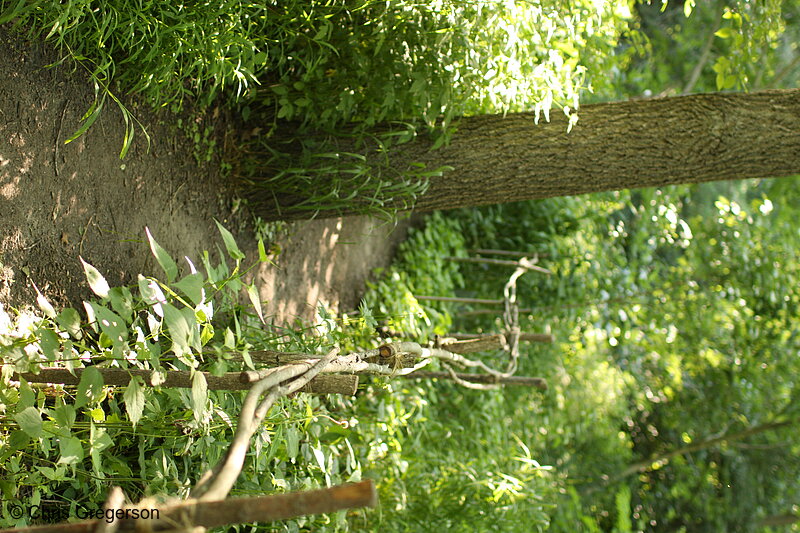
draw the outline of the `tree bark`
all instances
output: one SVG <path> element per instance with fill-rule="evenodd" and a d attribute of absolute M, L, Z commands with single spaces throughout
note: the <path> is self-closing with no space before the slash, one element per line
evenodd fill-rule
<path fill-rule="evenodd" d="M 318 375 L 298 391 L 313 394 L 339 394 L 351 396 L 356 393 L 359 380 L 358 376 L 346 375 Z M 38 373 L 16 373 L 12 375 L 12 380 L 18 381 L 21 377 L 30 383 L 49 383 L 71 385 L 78 385 L 84 369 L 75 369 L 71 372 L 62 368 L 41 368 Z M 147 385 L 151 384 L 150 380 L 153 370 L 131 369 L 103 368 L 99 370 L 106 386 L 127 386 L 133 376 L 140 376 Z M 251 388 L 252 383 L 243 379 L 243 372 L 230 372 L 220 376 L 216 376 L 208 372 L 203 372 L 209 390 L 247 390 Z M 186 371 L 171 370 L 166 372 L 165 381 L 160 385 L 165 388 L 192 388 L 192 372 Z"/>
<path fill-rule="evenodd" d="M 758 92 L 750 94 L 714 93 L 581 106 L 580 119 L 571 132 L 567 133 L 567 116 L 554 110 L 549 123 L 534 124 L 534 113 L 478 116 L 461 119 L 448 145 L 433 151 L 431 139 L 422 138 L 393 148 L 388 161 L 397 170 L 412 168 L 411 163 L 424 163 L 428 170 L 450 165 L 453 170 L 431 179 L 428 192 L 417 200 L 416 209 L 423 211 L 475 206 L 603 191 L 733 179 L 782 177 L 800 173 L 800 90 Z"/>

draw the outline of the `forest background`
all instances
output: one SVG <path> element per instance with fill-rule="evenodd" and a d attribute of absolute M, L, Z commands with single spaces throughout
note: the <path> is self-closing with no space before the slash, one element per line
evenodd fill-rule
<path fill-rule="evenodd" d="M 528 273 L 519 280 L 524 330 L 552 332 L 554 344 L 525 345 L 518 373 L 548 378 L 547 393 L 519 388 L 472 392 L 449 382 L 373 381 L 350 400 L 301 396 L 283 400 L 256 436 L 250 466 L 233 491 L 237 495 L 298 490 L 372 477 L 379 483 L 379 510 L 311 517 L 239 530 L 534 531 L 778 531 L 798 527 L 798 331 L 796 178 L 753 180 L 618 191 L 433 213 L 402 245 L 396 262 L 369 286 L 359 310 L 319 311 L 320 323 L 275 335 L 261 326 L 258 300 L 245 275 L 245 259 L 228 232 L 221 230 L 226 260 L 204 259 L 205 272 L 183 272 L 150 240 L 165 276 L 159 280 L 138 279 L 128 287 L 104 288 L 90 265 L 85 268 L 98 299 L 85 310 L 122 327 L 108 331 L 72 308 L 55 310 L 41 297 L 39 314 L 11 309 L 2 316 L 2 526 L 25 525 L 7 512 L 14 501 L 68 508 L 101 503 L 110 481 L 135 498 L 150 494 L 185 495 L 194 479 L 224 452 L 242 395 L 209 391 L 155 390 L 135 384 L 115 395 L 100 386 L 80 402 L 8 381 L 11 373 L 53 361 L 80 366 L 101 362 L 125 368 L 195 367 L 223 373 L 242 361 L 199 358 L 197 351 L 267 349 L 323 351 L 333 343 L 352 349 L 373 347 L 376 329 L 420 342 L 458 330 L 495 332 L 501 324 L 477 308 L 419 300 L 421 294 L 496 299 L 509 272 L 499 268 L 452 262 L 474 248 L 522 251 L 553 272 L 549 277 Z M 580 104 L 717 91 L 747 91 L 797 87 L 799 7 L 796 2 L 551 2 L 301 2 L 174 5 L 163 2 L 0 2 L 0 21 L 51 42 L 95 83 L 96 97 L 76 135 L 84 133 L 101 113 L 121 112 L 130 128 L 120 141 L 121 157 L 146 135 L 127 98 L 180 112 L 226 106 L 246 132 L 234 159 L 221 159 L 232 179 L 244 185 L 245 201 L 262 221 L 326 215 L 352 210 L 390 219 L 425 194 L 427 180 L 445 174 L 441 167 L 378 175 L 363 154 L 336 149 L 341 145 L 387 149 L 427 136 L 436 148 L 447 145 L 463 116 L 531 111 L 545 121 L 563 109 L 580 123 Z M 157 304 L 169 301 L 173 310 L 156 317 Z"/>

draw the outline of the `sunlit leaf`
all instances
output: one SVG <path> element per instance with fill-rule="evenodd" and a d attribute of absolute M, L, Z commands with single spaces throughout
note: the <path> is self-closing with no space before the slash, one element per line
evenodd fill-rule
<path fill-rule="evenodd" d="M 84 269 L 84 271 L 91 289 L 94 293 L 102 298 L 107 298 L 109 294 L 109 285 L 105 279 L 95 267 L 84 261 L 82 257 L 79 257 Z"/>
<path fill-rule="evenodd" d="M 144 386 L 139 376 L 134 376 L 131 379 L 123 395 L 126 411 L 131 422 L 134 428 L 142 416 L 145 401 Z"/>
<path fill-rule="evenodd" d="M 37 439 L 42 435 L 42 421 L 40 411 L 34 407 L 29 407 L 14 415 L 13 418 L 24 432 L 32 438 Z"/>

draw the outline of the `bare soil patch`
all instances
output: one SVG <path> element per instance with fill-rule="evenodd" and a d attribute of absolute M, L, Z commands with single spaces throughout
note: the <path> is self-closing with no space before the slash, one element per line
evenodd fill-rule
<path fill-rule="evenodd" d="M 131 283 L 137 274 L 160 275 L 144 239 L 144 227 L 149 227 L 156 240 L 176 258 L 187 256 L 199 265 L 202 251 L 221 245 L 214 218 L 233 231 L 247 257 L 257 257 L 250 216 L 242 210 L 235 210 L 237 192 L 221 174 L 217 163 L 198 164 L 193 155 L 196 146 L 174 126 L 175 117 L 165 112 L 156 113 L 131 101 L 128 106 L 147 128 L 152 140 L 149 151 L 141 133 L 124 161 L 118 157 L 125 128 L 122 116 L 111 102 L 87 134 L 65 145 L 93 100 L 93 87 L 82 71 L 69 63 L 47 68 L 61 57 L 48 46 L 0 27 L 0 148 L 0 303 L 19 307 L 36 301 L 32 281 L 56 304 L 75 306 L 90 296 L 78 256 L 97 267 L 113 285 Z M 263 265 L 257 274 L 267 312 L 279 323 L 311 318 L 318 299 L 335 308 L 353 309 L 364 291 L 364 282 L 375 267 L 389 264 L 395 245 L 404 238 L 408 221 L 391 228 L 362 216 L 291 223 L 286 236 L 280 238 L 277 266 Z M 197 119 L 213 126 L 220 147 L 234 135 L 223 113 Z"/>

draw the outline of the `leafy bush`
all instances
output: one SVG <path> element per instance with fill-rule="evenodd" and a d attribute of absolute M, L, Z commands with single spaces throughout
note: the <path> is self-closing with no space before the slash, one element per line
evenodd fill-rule
<path fill-rule="evenodd" d="M 369 290 L 365 296 L 364 305 L 374 317 L 381 321 L 388 330 L 401 332 L 411 338 L 423 341 L 432 340 L 434 335 L 444 335 L 448 332 L 451 321 L 449 314 L 443 311 L 448 307 L 438 302 L 419 302 L 415 296 L 452 295 L 453 291 L 463 283 L 457 264 L 446 257 L 464 257 L 465 251 L 459 225 L 437 213 L 426 218 L 424 229 L 410 229 L 408 239 L 399 245 L 396 262 L 385 271 L 380 269 L 376 272 L 381 276 L 376 283 L 368 283 Z"/>
<path fill-rule="evenodd" d="M 165 281 L 140 276 L 136 287 L 110 287 L 95 268 L 84 262 L 87 278 L 97 299 L 85 303 L 86 318 L 73 308 L 56 312 L 42 295 L 38 301 L 43 314 L 0 312 L 0 351 L 3 363 L 0 402 L 4 422 L 0 428 L 3 512 L 0 524 L 8 527 L 27 525 L 30 516 L 15 516 L 8 506 L 21 505 L 24 510 L 40 506 L 44 518 L 56 522 L 102 508 L 109 484 L 120 485 L 134 502 L 145 496 L 185 497 L 199 476 L 222 457 L 230 440 L 244 393 L 209 391 L 202 374 L 194 371 L 191 389 L 162 388 L 157 384 L 168 370 L 206 370 L 216 375 L 253 366 L 247 353 L 255 345 L 315 352 L 331 339 L 296 336 L 277 340 L 259 327 L 261 312 L 256 290 L 243 282 L 242 254 L 229 232 L 220 227 L 227 254 L 233 261 L 233 268 L 224 260 L 214 265 L 206 252 L 203 259 L 205 272 L 201 274 L 187 258 L 188 272 L 181 277 L 176 263 L 148 233 L 151 250 L 165 274 Z M 303 396 L 280 401 L 254 439 L 250 468 L 245 469 L 232 493 L 238 495 L 303 489 L 361 479 L 361 466 L 344 429 L 348 424 L 331 417 L 322 399 Z M 78 387 L 31 385 L 21 378 L 18 388 L 9 381 L 14 372 L 35 372 L 42 366 L 83 370 Z M 153 388 L 136 376 L 127 387 L 105 386 L 98 368 L 143 369 L 154 371 Z M 345 514 L 289 520 L 279 527 L 291 532 L 303 528 L 346 530 Z M 244 308 L 239 302 L 242 291 L 248 294 L 256 312 Z M 267 260 L 262 246 L 260 260 Z"/>

